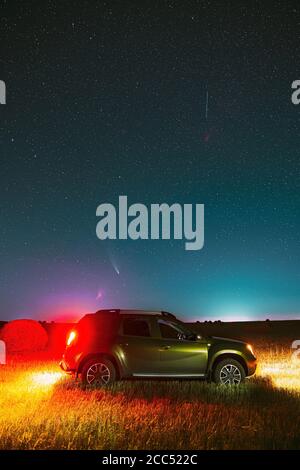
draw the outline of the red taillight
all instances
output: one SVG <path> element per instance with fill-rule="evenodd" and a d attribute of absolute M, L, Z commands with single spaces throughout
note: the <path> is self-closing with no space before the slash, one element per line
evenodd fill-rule
<path fill-rule="evenodd" d="M 75 337 L 76 339 L 77 333 L 75 331 L 71 331 L 67 339 L 67 346 L 70 346 L 73 341 L 74 343 Z"/>

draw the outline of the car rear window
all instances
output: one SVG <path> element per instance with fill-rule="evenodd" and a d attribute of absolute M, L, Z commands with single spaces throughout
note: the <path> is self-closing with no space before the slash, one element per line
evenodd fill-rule
<path fill-rule="evenodd" d="M 117 334 L 120 322 L 120 315 L 116 312 L 99 312 L 101 313 L 89 314 L 85 315 L 78 323 L 78 329 L 80 333 L 80 338 L 87 338 L 92 339 L 95 337 L 100 338 L 103 340 L 109 340 Z"/>
<path fill-rule="evenodd" d="M 146 320 L 138 319 L 134 319 L 128 318 L 123 320 L 123 334 L 126 335 L 137 336 L 150 337 L 150 330 L 148 322 Z"/>

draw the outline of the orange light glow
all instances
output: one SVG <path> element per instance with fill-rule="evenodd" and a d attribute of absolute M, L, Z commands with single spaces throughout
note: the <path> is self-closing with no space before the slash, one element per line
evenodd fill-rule
<path fill-rule="evenodd" d="M 48 387 L 49 386 L 53 385 L 59 381 L 62 377 L 64 375 L 60 372 L 39 372 L 41 373 L 36 373 L 32 375 L 32 379 L 35 385 Z"/>
<path fill-rule="evenodd" d="M 68 337 L 67 342 L 67 346 L 70 346 L 73 341 L 75 340 L 76 336 L 77 336 L 75 331 L 71 331 Z"/>
<path fill-rule="evenodd" d="M 296 391 L 300 392 L 300 362 L 296 363 L 290 360 L 283 361 L 271 362 L 263 362 L 259 364 L 258 375 L 263 376 L 267 376 L 271 379 L 274 386 L 278 388 L 282 388 Z"/>
<path fill-rule="evenodd" d="M 251 353 L 254 357 L 255 356 L 252 345 L 248 344 L 247 343 L 247 348 Z"/>

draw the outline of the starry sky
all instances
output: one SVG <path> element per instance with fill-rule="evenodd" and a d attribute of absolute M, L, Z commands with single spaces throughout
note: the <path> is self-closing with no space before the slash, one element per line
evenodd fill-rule
<path fill-rule="evenodd" d="M 300 198 L 299 160 L 300 108 L 291 103 L 291 82 L 300 78 L 297 38 L 300 25 L 299 12 L 284 1 L 262 6 L 260 1 L 245 8 L 235 2 L 214 2 L 178 1 L 143 2 L 135 6 L 131 2 L 73 1 L 15 2 L 1 1 L 0 14 L 0 79 L 7 83 L 7 105 L 0 105 L 0 318 L 4 320 L 25 317 L 52 320 L 74 319 L 102 307 L 144 308 L 170 310 L 187 319 L 243 320 L 273 318 L 298 318 L 300 311 L 300 282 L 299 220 Z M 117 205 L 119 195 L 127 195 L 130 203 L 205 203 L 205 247 L 199 251 L 185 251 L 183 240 L 100 241 L 96 236 L 96 207 L 104 201 Z M 205 118 L 206 92 L 209 96 L 209 110 Z"/>

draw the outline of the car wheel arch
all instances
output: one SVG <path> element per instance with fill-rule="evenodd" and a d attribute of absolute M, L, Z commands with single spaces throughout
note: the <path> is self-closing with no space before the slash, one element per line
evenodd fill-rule
<path fill-rule="evenodd" d="M 79 374 L 81 373 L 84 366 L 87 362 L 91 360 L 95 360 L 108 359 L 114 365 L 116 372 L 117 378 L 120 378 L 120 369 L 118 364 L 114 356 L 108 353 L 104 353 L 98 352 L 100 353 L 92 353 L 85 356 L 82 359 L 78 367 L 77 372 Z"/>
<path fill-rule="evenodd" d="M 225 353 L 221 353 L 214 357 L 212 359 L 209 370 L 211 374 L 212 373 L 217 365 L 222 361 L 225 359 L 233 359 L 239 362 L 240 364 L 243 368 L 247 377 L 248 373 L 248 368 L 246 362 L 243 357 L 235 352 L 223 352 Z"/>

